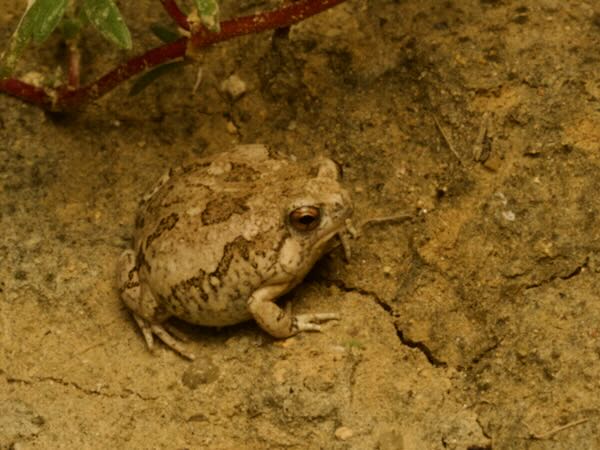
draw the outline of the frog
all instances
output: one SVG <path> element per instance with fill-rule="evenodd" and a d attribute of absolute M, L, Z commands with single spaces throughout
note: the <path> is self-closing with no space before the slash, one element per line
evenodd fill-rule
<path fill-rule="evenodd" d="M 187 347 L 184 337 L 166 321 L 173 317 L 195 325 L 221 328 L 253 319 L 269 335 L 281 339 L 307 331 L 321 331 L 325 322 L 341 319 L 338 313 L 328 312 L 293 314 L 290 301 L 283 308 L 276 301 L 298 285 L 321 257 L 340 244 L 349 258 L 353 207 L 350 191 L 342 185 L 340 167 L 331 159 L 322 156 L 303 161 L 277 154 L 261 144 L 246 144 L 199 159 L 168 171 L 140 202 L 133 232 L 133 245 L 120 256 L 117 271 L 119 295 L 142 332 L 147 348 L 154 351 L 154 336 L 185 358 L 192 360 L 196 357 Z"/>

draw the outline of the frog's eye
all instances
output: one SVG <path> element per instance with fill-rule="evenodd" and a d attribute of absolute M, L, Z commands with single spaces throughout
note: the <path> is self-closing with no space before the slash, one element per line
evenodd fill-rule
<path fill-rule="evenodd" d="M 319 208 L 314 206 L 302 206 L 292 211 L 289 215 L 289 219 L 292 227 L 298 231 L 310 231 L 315 229 L 319 225 L 321 218 L 321 212 Z"/>

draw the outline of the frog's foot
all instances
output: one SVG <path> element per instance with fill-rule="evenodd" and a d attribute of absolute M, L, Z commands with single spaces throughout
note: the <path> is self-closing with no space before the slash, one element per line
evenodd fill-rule
<path fill-rule="evenodd" d="M 340 316 L 335 313 L 313 313 L 311 314 L 302 314 L 294 316 L 293 319 L 292 329 L 294 333 L 305 331 L 321 331 L 321 327 L 320 323 L 323 322 L 333 320 L 339 320 Z"/>
<path fill-rule="evenodd" d="M 271 335 L 277 338 L 287 338 L 303 331 L 320 331 L 321 327 L 320 323 L 331 320 L 337 320 L 340 318 L 338 314 L 332 313 L 321 313 L 292 315 L 290 302 L 283 309 L 274 302 L 280 295 L 288 290 L 288 284 L 282 284 L 278 285 L 270 285 L 260 288 L 254 292 L 248 301 L 248 307 L 250 312 L 260 327 Z"/>
<path fill-rule="evenodd" d="M 135 320 L 141 330 L 147 345 L 150 351 L 153 351 L 154 347 L 154 340 L 153 335 L 155 335 L 165 344 L 173 350 L 189 360 L 195 360 L 195 355 L 186 349 L 184 345 L 172 335 L 174 335 L 183 340 L 184 340 L 179 332 L 172 332 L 173 328 L 159 324 L 152 324 L 135 314 L 133 314 Z"/>

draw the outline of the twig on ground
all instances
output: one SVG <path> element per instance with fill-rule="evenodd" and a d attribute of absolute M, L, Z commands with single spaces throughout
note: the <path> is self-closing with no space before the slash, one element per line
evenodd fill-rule
<path fill-rule="evenodd" d="M 462 165 L 462 161 L 460 156 L 454 147 L 449 137 L 436 116 L 434 115 L 433 114 L 433 118 L 438 129 L 443 138 L 447 145 L 450 150 Z"/>
<path fill-rule="evenodd" d="M 583 419 L 577 420 L 555 428 L 547 432 L 539 434 L 534 433 L 530 431 L 530 439 L 539 440 L 545 440 L 550 438 L 556 434 L 567 429 L 571 428 L 584 423 L 588 421 L 588 417 Z"/>
<path fill-rule="evenodd" d="M 473 146 L 473 157 L 474 161 L 480 162 L 484 162 L 488 159 L 490 152 L 489 145 L 485 146 L 486 137 L 489 131 L 490 113 L 486 111 L 483 113 L 479 130 L 478 135 L 475 142 Z"/>

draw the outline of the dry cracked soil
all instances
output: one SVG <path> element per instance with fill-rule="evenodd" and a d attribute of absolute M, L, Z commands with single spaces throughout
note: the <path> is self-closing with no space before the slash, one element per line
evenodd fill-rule
<path fill-rule="evenodd" d="M 351 0 L 289 29 L 238 38 L 200 52 L 193 63 L 156 81 L 136 96 L 129 96 L 130 82 L 76 113 L 52 115 L 7 96 L 0 97 L 0 449 L 164 448 L 169 449 L 360 449 L 403 450 L 600 449 L 600 3 L 589 0 Z M 299 160 L 327 154 L 343 167 L 345 183 L 353 193 L 357 219 L 406 214 L 408 219 L 372 225 L 353 245 L 353 258 L 346 264 L 338 248 L 320 261 L 301 285 L 288 295 L 298 311 L 338 311 L 343 318 L 320 333 L 306 333 L 279 342 L 251 323 L 218 330 L 177 324 L 187 335 L 198 360 L 189 363 L 161 345 L 151 354 L 117 293 L 114 268 L 119 255 L 130 245 L 137 202 L 162 173 L 190 158 L 218 153 L 240 143 L 260 142 Z M 151 23 L 170 23 L 157 1 L 118 2 L 134 36 L 134 52 L 118 52 L 90 31 L 81 40 L 85 81 L 89 81 L 129 55 L 160 44 L 149 31 Z M 65 47 L 57 37 L 28 51 L 18 71 L 22 75 L 42 75 L 48 82 L 60 76 Z M 222 1 L 223 15 L 231 17 L 276 7 L 273 0 Z M 0 35 L 4 43 L 17 25 L 23 1 L 2 0 Z M 233 99 L 221 86 L 233 74 L 245 83 L 244 95 Z M 203 80 L 193 93 L 199 67 Z"/>

